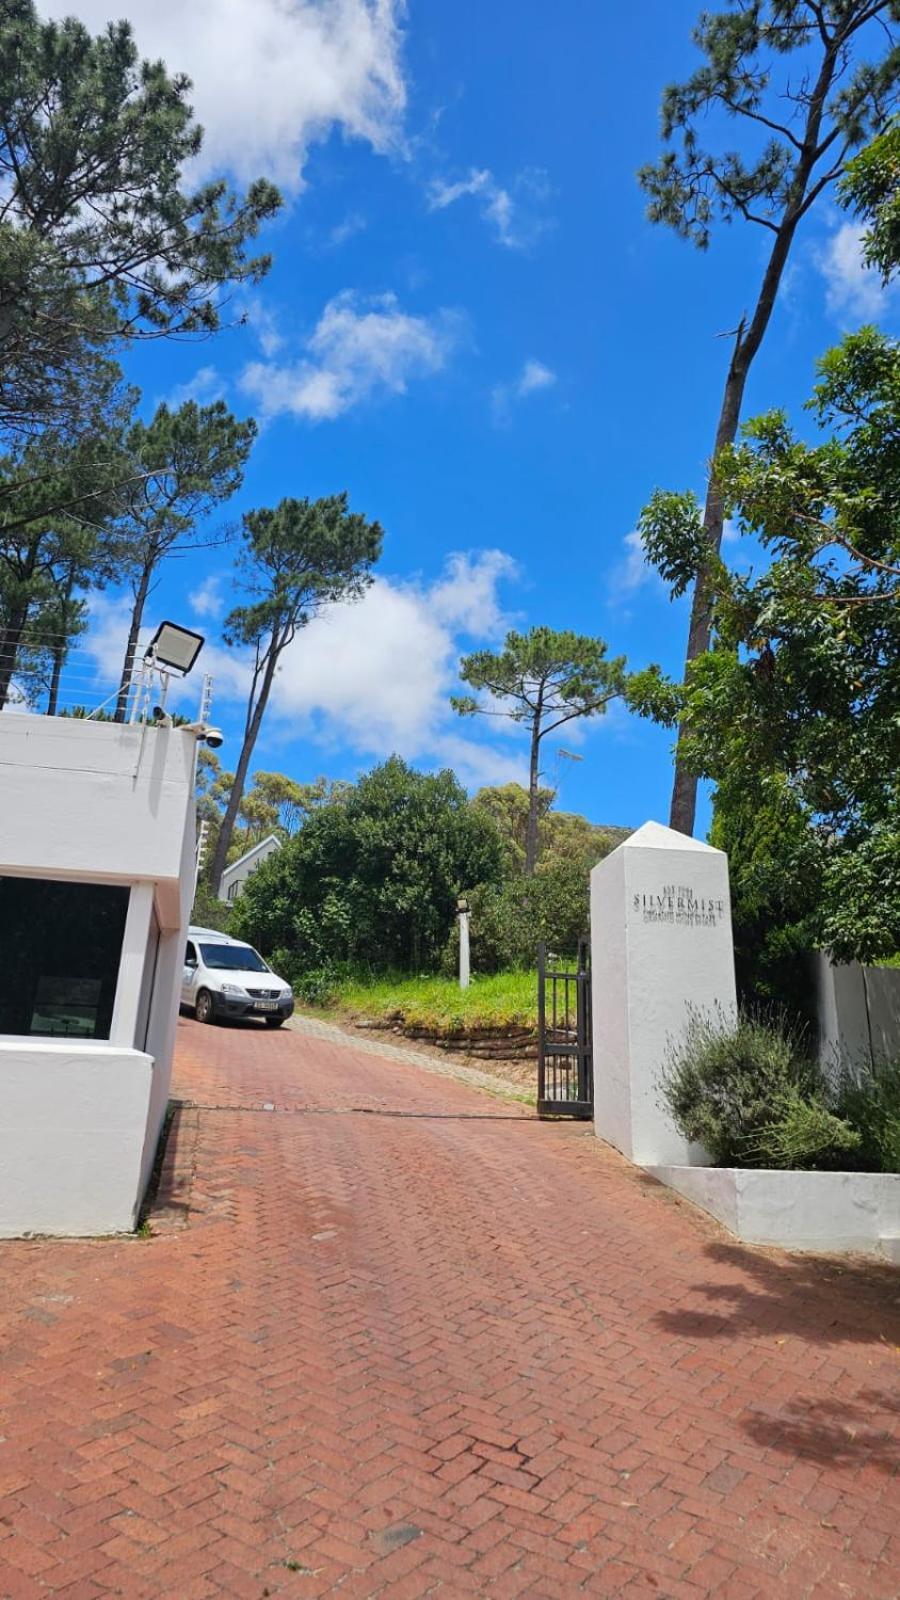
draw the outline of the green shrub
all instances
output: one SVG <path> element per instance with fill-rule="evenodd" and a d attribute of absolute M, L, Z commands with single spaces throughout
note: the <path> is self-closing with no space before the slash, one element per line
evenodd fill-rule
<path fill-rule="evenodd" d="M 805 1051 L 805 1035 L 772 1014 L 741 1013 L 736 1019 L 693 1015 L 682 1038 L 673 1044 L 662 1081 L 662 1097 L 682 1135 L 704 1146 L 715 1165 L 798 1167 L 841 1165 L 842 1154 L 860 1143 L 859 1135 L 828 1108 L 826 1084 Z"/>
<path fill-rule="evenodd" d="M 221 932 L 228 932 L 230 927 L 232 906 L 222 901 L 212 893 L 207 882 L 201 879 L 197 885 L 195 898 L 190 918 L 192 924 L 217 930 Z"/>
<path fill-rule="evenodd" d="M 822 1165 L 832 1167 L 847 1164 L 840 1159 L 846 1152 L 858 1150 L 862 1142 L 860 1133 L 828 1108 L 820 1098 L 804 1098 L 798 1089 L 793 1089 L 785 1093 L 779 1105 L 777 1119 L 759 1132 L 755 1142 L 745 1146 L 745 1165 L 751 1156 L 756 1158 L 754 1164 L 779 1169 L 806 1169 Z M 859 1162 L 854 1156 L 853 1167 Z"/>
<path fill-rule="evenodd" d="M 837 1110 L 860 1134 L 859 1166 L 864 1170 L 900 1172 L 900 1054 L 891 1058 L 882 1058 L 873 1065 L 868 1063 L 844 1074 L 838 1087 Z"/>
<path fill-rule="evenodd" d="M 472 970 L 480 974 L 493 974 L 515 969 L 534 968 L 540 941 L 559 954 L 573 959 L 580 939 L 589 936 L 589 869 L 582 861 L 554 859 L 540 864 L 532 878 L 517 874 L 500 883 L 481 885 L 470 892 L 471 920 L 470 930 Z M 453 928 L 444 949 L 440 971 L 451 977 L 458 969 L 458 927 Z"/>

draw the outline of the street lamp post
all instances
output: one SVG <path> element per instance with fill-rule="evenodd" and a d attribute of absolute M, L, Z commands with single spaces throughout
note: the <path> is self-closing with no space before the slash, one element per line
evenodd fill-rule
<path fill-rule="evenodd" d="M 468 989 L 470 982 L 470 909 L 468 899 L 461 895 L 457 903 L 457 912 L 459 923 L 459 985 L 461 989 Z"/>

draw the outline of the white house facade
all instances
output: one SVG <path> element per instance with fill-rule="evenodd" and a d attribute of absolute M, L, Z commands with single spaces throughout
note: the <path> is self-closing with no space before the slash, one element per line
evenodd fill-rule
<path fill-rule="evenodd" d="M 0 1082 L 0 1237 L 35 1233 L 77 1235 L 124 1231 L 134 1227 L 152 1167 L 168 1100 L 184 946 L 195 877 L 194 733 L 177 728 L 103 723 L 33 715 L 3 715 L 0 719 Z"/>
<path fill-rule="evenodd" d="M 258 867 L 276 851 L 282 848 L 282 840 L 273 833 L 249 849 L 234 862 L 225 868 L 220 882 L 219 899 L 227 903 L 232 903 L 238 898 L 247 880 Z"/>

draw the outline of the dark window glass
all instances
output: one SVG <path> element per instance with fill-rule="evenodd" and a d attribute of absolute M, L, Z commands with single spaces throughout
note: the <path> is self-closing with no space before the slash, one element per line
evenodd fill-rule
<path fill-rule="evenodd" d="M 192 942 L 188 941 L 186 945 L 185 958 L 185 965 L 197 966 L 197 956 L 195 948 Z"/>
<path fill-rule="evenodd" d="M 68 1036 L 101 1039 L 109 1039 L 130 890 L 124 887 L 0 876 L 0 1034 Z"/>
<path fill-rule="evenodd" d="M 245 945 L 232 945 L 203 943 L 200 948 L 205 965 L 212 970 L 266 972 L 271 970 L 254 949 Z"/>

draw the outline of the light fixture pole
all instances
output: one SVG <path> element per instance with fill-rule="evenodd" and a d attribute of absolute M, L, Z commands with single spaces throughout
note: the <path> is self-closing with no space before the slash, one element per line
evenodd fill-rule
<path fill-rule="evenodd" d="M 470 910 L 469 903 L 466 897 L 462 896 L 457 900 L 457 912 L 459 924 L 459 985 L 461 989 L 468 989 L 470 982 Z"/>

